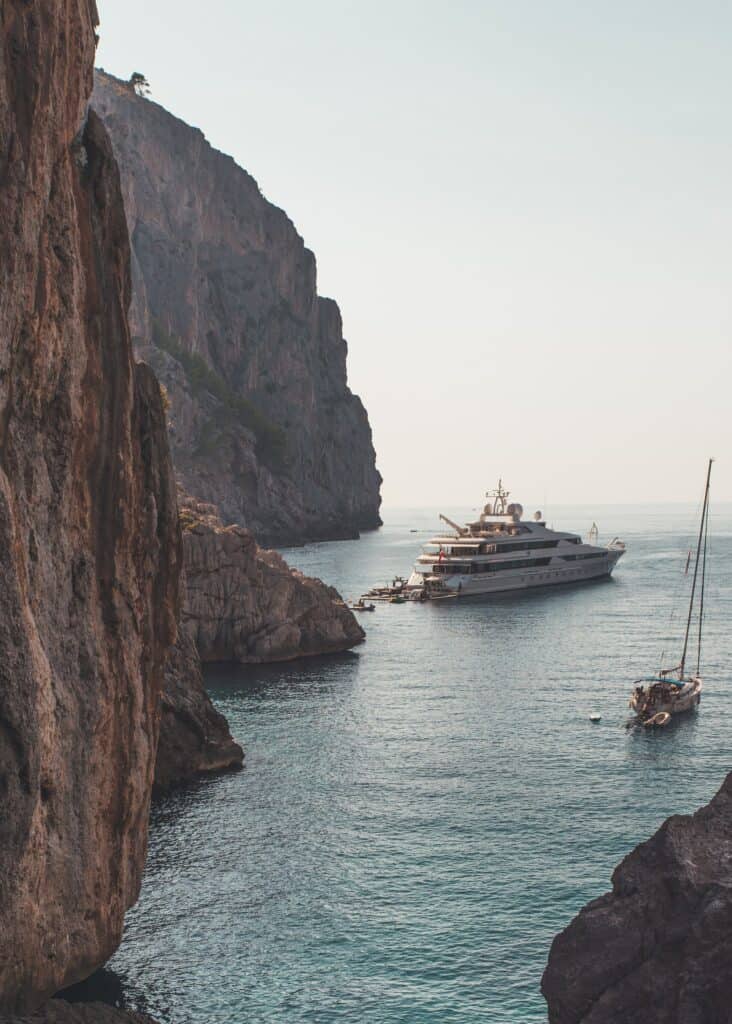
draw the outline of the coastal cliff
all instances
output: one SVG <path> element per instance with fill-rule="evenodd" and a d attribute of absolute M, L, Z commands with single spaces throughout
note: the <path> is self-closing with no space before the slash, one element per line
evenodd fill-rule
<path fill-rule="evenodd" d="M 154 782 L 156 792 L 161 793 L 172 787 L 201 775 L 242 767 L 244 759 L 243 749 L 232 738 L 226 718 L 215 709 L 205 689 L 201 671 L 201 661 L 193 641 L 182 628 L 166 662 L 161 708 L 160 736 L 157 753 Z"/>
<path fill-rule="evenodd" d="M 299 657 L 347 650 L 362 642 L 365 635 L 352 612 L 347 608 L 336 590 L 291 568 L 276 552 L 260 549 L 250 531 L 238 526 L 224 526 L 212 506 L 187 498 L 180 503 L 185 571 L 185 584 L 180 628 L 195 644 L 203 662 L 230 661 L 257 663 L 290 660 Z"/>
<path fill-rule="evenodd" d="M 553 942 L 541 986 L 548 1005 L 550 1024 L 699 1024 L 729 1024 L 732 1001 L 732 773 L 710 803 L 692 815 L 670 817 L 652 838 L 637 848 L 617 867 L 612 878 L 612 891 L 589 904 Z"/>
<path fill-rule="evenodd" d="M 317 295 L 315 259 L 284 212 L 265 200 L 255 180 L 227 156 L 213 149 L 199 132 L 114 77 L 96 71 L 93 104 L 107 127 L 119 163 L 132 248 L 133 296 L 130 320 L 137 353 L 152 365 L 168 392 L 171 447 L 178 477 L 188 492 L 216 505 L 224 522 L 248 526 L 261 543 L 277 544 L 357 536 L 359 530 L 379 526 L 380 485 L 368 418 L 360 400 L 349 390 L 346 377 L 347 349 L 337 303 Z"/>
<path fill-rule="evenodd" d="M 126 314 L 130 296 L 129 247 L 118 174 L 106 132 L 96 114 L 85 115 L 91 90 L 97 14 L 93 0 L 3 0 L 0 45 L 0 495 L 0 915 L 0 1013 L 33 1009 L 47 996 L 85 976 L 110 956 L 120 941 L 125 910 L 137 899 L 144 862 L 164 660 L 175 633 L 180 555 L 175 492 L 160 388 L 148 367 L 134 365 Z"/>

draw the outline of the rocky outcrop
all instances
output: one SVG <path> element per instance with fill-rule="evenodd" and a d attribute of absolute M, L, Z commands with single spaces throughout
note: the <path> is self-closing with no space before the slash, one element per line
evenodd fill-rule
<path fill-rule="evenodd" d="M 364 632 L 336 590 L 291 568 L 276 552 L 261 550 L 250 531 L 238 526 L 223 526 L 212 506 L 188 498 L 181 506 L 181 517 L 186 584 L 181 615 L 181 628 L 195 644 L 203 662 L 230 661 L 256 663 L 291 660 L 298 657 L 348 650 L 364 640 Z"/>
<path fill-rule="evenodd" d="M 202 134 L 112 76 L 96 72 L 93 104 L 108 128 L 120 166 L 133 254 L 132 329 L 140 355 L 152 364 L 170 396 L 170 438 L 176 469 L 187 491 L 217 506 L 224 522 L 247 525 L 264 544 L 356 536 L 359 530 L 379 526 L 380 486 L 368 420 L 360 400 L 349 391 L 346 378 L 346 349 L 338 305 L 317 295 L 315 260 L 286 215 L 263 197 L 255 180 L 230 158 L 211 148 Z"/>
<path fill-rule="evenodd" d="M 60 999 L 53 999 L 46 1003 L 42 1008 L 28 1015 L 0 1016 L 0 1024 L 157 1024 L 154 1020 L 146 1015 L 127 1010 L 114 1008 L 99 1002 L 73 1004 Z"/>
<path fill-rule="evenodd" d="M 732 773 L 712 801 L 693 815 L 670 817 L 653 837 L 626 857 L 612 875 L 612 891 L 589 904 L 553 942 L 541 988 L 549 1006 L 549 1024 L 729 1024 L 732 1001 Z"/>
<path fill-rule="evenodd" d="M 96 114 L 84 115 L 92 84 L 96 15 L 94 0 L 2 0 L 0 42 L 0 591 L 0 1013 L 33 1008 L 46 996 L 85 975 L 110 956 L 120 940 L 125 909 L 137 898 L 144 861 L 164 659 L 176 628 L 179 555 L 176 504 L 160 390 L 149 369 L 134 365 L 126 314 L 130 295 L 129 248 L 118 174 L 106 133 Z"/>
<path fill-rule="evenodd" d="M 180 630 L 176 643 L 169 654 L 166 666 L 161 708 L 160 736 L 155 769 L 155 790 L 159 793 L 201 775 L 242 767 L 244 756 L 242 749 L 232 738 L 226 718 L 215 709 L 204 687 L 199 656 L 193 641 L 184 630 Z"/>

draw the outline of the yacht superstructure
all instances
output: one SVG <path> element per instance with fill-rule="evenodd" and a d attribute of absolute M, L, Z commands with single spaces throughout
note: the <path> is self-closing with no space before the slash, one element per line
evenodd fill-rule
<path fill-rule="evenodd" d="M 529 521 L 524 521 L 522 505 L 508 502 L 509 494 L 499 480 L 498 488 L 486 494 L 488 501 L 477 521 L 461 526 L 444 516 L 439 516 L 455 532 L 436 535 L 422 549 L 405 588 L 427 598 L 487 594 L 585 581 L 610 575 L 625 550 L 625 544 L 617 538 L 604 547 L 583 540 L 579 535 L 548 529 L 540 511 Z M 596 540 L 596 527 L 592 539 Z"/>

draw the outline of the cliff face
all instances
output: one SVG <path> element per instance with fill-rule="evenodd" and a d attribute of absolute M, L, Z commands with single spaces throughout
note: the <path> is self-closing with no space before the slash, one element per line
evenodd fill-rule
<path fill-rule="evenodd" d="M 611 892 L 589 904 L 553 942 L 542 985 L 551 1024 L 700 1024 L 729 1024 L 732 1001 L 732 773 L 712 801 L 694 815 L 670 817 L 653 837 L 630 854 L 613 873 Z"/>
<path fill-rule="evenodd" d="M 204 774 L 242 767 L 244 757 L 242 749 L 232 738 L 227 721 L 214 707 L 204 687 L 199 656 L 194 643 L 184 630 L 180 630 L 176 643 L 170 653 L 166 664 L 161 709 L 160 735 L 155 770 L 155 790 L 160 792 Z"/>
<path fill-rule="evenodd" d="M 119 942 L 125 909 L 136 899 L 144 862 L 163 663 L 176 626 L 179 546 L 175 495 L 159 387 L 148 368 L 134 366 L 126 315 L 130 294 L 128 238 L 117 172 L 106 133 L 96 115 L 83 118 L 92 83 L 96 14 L 94 0 L 3 0 L 0 20 L 0 578 L 0 1012 L 32 1007 L 48 994 L 83 977 L 109 956 Z"/>
<path fill-rule="evenodd" d="M 250 532 L 239 526 L 224 527 L 211 506 L 188 499 L 181 507 L 186 584 L 181 615 L 181 628 L 195 644 L 203 662 L 232 661 L 255 663 L 290 660 L 298 657 L 347 650 L 362 642 L 365 635 L 352 613 L 345 605 L 336 590 L 291 568 L 277 553 L 260 549 Z"/>
<path fill-rule="evenodd" d="M 217 505 L 224 521 L 247 525 L 264 544 L 345 537 L 379 525 L 380 484 L 366 411 L 346 382 L 346 345 L 337 304 L 317 296 L 315 260 L 285 214 L 264 199 L 253 177 L 208 144 L 202 134 L 110 76 L 96 72 L 93 104 L 108 128 L 120 167 L 133 254 L 132 332 L 140 355 L 152 364 L 171 397 L 170 436 L 176 470 L 187 491 Z"/>

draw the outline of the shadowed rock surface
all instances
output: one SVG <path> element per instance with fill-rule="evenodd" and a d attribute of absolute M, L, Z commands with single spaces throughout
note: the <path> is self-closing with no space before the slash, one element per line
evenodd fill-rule
<path fill-rule="evenodd" d="M 97 71 L 93 103 L 108 128 L 119 163 L 133 253 L 132 333 L 139 354 L 154 367 L 170 398 L 170 438 L 176 470 L 187 492 L 216 505 L 224 522 L 247 525 L 262 543 L 275 544 L 356 536 L 359 530 L 379 526 L 380 487 L 369 423 L 361 401 L 349 391 L 346 376 L 346 347 L 337 303 L 317 296 L 315 259 L 284 212 L 264 199 L 255 180 L 229 157 L 212 148 L 201 133 L 147 99 L 137 96 L 128 84 Z"/>
<path fill-rule="evenodd" d="M 732 1018 L 732 773 L 712 801 L 692 816 L 671 816 L 651 839 L 634 850 L 612 874 L 612 891 L 587 905 L 563 933 L 554 938 L 541 989 L 548 1003 L 550 1024 L 727 1024 Z"/>
<path fill-rule="evenodd" d="M 160 735 L 155 770 L 155 790 L 161 792 L 201 775 L 240 767 L 245 759 L 242 749 L 232 738 L 226 718 L 215 709 L 204 687 L 199 656 L 194 641 L 181 629 L 177 641 L 170 653 L 166 664 L 161 709 Z"/>
<path fill-rule="evenodd" d="M 291 660 L 298 657 L 348 650 L 363 641 L 365 634 L 336 590 L 289 567 L 280 554 L 260 549 L 250 531 L 238 526 L 223 526 L 213 506 L 189 498 L 182 501 L 180 513 L 185 567 L 185 591 L 181 616 L 181 628 L 195 644 L 203 662 L 232 661 L 255 663 Z"/>
<path fill-rule="evenodd" d="M 157 1024 L 151 1017 L 131 1011 L 114 1008 L 100 1002 L 72 1004 L 60 999 L 53 999 L 46 1003 L 38 1010 L 28 1015 L 16 1016 L 0 1016 L 0 1024 Z"/>
<path fill-rule="evenodd" d="M 3 0 L 0 46 L 0 634 L 0 1012 L 21 1012 L 90 972 L 111 955 L 120 940 L 125 910 L 136 900 L 144 864 L 164 659 L 174 635 L 177 614 L 179 541 L 175 496 L 160 389 L 148 367 L 134 365 L 126 315 L 130 294 L 128 237 L 117 171 L 104 127 L 94 113 L 84 119 L 91 88 L 97 14 L 93 0 Z"/>

